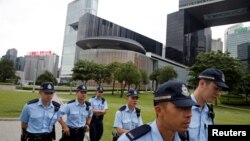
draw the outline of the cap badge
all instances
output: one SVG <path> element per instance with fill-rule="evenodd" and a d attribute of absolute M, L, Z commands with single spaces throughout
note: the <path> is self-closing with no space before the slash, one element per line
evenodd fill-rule
<path fill-rule="evenodd" d="M 85 89 L 85 86 L 82 86 L 82 89 Z"/>
<path fill-rule="evenodd" d="M 135 90 L 134 92 L 135 96 L 137 93 Z"/>
<path fill-rule="evenodd" d="M 53 89 L 52 88 L 51 84 L 48 84 L 47 88 L 49 89 Z"/>
<path fill-rule="evenodd" d="M 182 85 L 182 89 L 181 87 L 182 91 L 182 94 L 186 96 L 189 96 L 189 93 L 187 88 L 183 83 Z"/>
<path fill-rule="evenodd" d="M 225 77 L 223 73 L 222 74 L 222 81 L 225 82 Z"/>

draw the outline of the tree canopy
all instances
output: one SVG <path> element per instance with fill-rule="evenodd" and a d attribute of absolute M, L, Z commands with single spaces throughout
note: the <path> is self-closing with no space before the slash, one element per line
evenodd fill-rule
<path fill-rule="evenodd" d="M 36 80 L 36 85 L 40 85 L 44 82 L 53 82 L 54 86 L 55 85 L 57 84 L 57 80 L 56 79 L 53 75 L 52 73 L 47 70 L 43 73 L 44 74 L 39 75 L 37 79 Z"/>
<path fill-rule="evenodd" d="M 0 70 L 0 81 L 2 82 L 6 82 L 8 80 L 12 81 L 12 80 L 16 78 L 14 65 L 13 62 L 13 61 L 7 59 L 4 59 L 0 60 L 0 67 L 1 65 Z"/>
<path fill-rule="evenodd" d="M 236 91 L 240 89 L 243 75 L 243 69 L 242 65 L 239 60 L 235 59 L 232 57 L 229 56 L 231 55 L 227 52 L 228 53 L 223 53 L 220 51 L 216 52 L 209 52 L 201 53 L 197 56 L 195 64 L 189 68 L 189 75 L 190 77 L 188 81 L 190 86 L 196 86 L 198 82 L 198 77 L 199 73 L 200 73 L 207 68 L 212 67 L 219 69 L 224 73 L 225 77 L 226 84 L 229 86 L 229 91 Z"/>

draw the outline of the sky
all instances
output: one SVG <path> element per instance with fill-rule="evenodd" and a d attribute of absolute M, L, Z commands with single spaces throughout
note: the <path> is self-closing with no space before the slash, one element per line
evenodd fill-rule
<path fill-rule="evenodd" d="M 51 51 L 60 56 L 61 59 L 64 32 L 67 10 L 67 4 L 74 0 L 0 0 L 0 57 L 4 55 L 9 48 L 16 48 L 18 51 L 18 56 L 23 56 L 32 51 Z M 165 44 L 166 36 L 166 32 L 167 14 L 178 11 L 179 0 L 103 0 L 99 0 L 98 12 L 97 16 L 105 19 L 127 28 L 141 34 Z M 213 27 L 212 30 L 212 38 L 224 38 L 224 30 L 231 25 L 225 25 L 227 26 Z"/>

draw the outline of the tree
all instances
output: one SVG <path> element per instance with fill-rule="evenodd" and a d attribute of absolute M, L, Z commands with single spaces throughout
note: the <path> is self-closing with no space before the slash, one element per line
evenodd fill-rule
<path fill-rule="evenodd" d="M 0 81 L 2 82 L 6 82 L 7 80 L 11 80 L 15 78 L 16 77 L 15 74 L 15 70 L 14 65 L 12 61 L 7 59 L 2 59 L 0 62 L 0 67 L 1 65 L 0 70 Z"/>
<path fill-rule="evenodd" d="M 150 77 L 149 76 L 150 80 L 152 80 L 153 83 L 152 84 L 153 85 L 153 90 L 155 90 L 156 88 L 158 88 L 158 82 L 159 82 L 158 77 L 160 73 L 160 68 L 155 69 L 153 72 L 150 74 Z M 154 85 L 155 82 L 155 85 Z M 154 87 L 155 86 L 155 87 Z"/>
<path fill-rule="evenodd" d="M 212 67 L 219 69 L 224 73 L 225 77 L 226 84 L 229 86 L 229 91 L 237 93 L 241 88 L 242 86 L 242 80 L 243 72 L 242 65 L 239 61 L 239 60 L 232 58 L 228 52 L 227 53 L 223 53 L 220 51 L 216 52 L 207 52 L 198 54 L 195 64 L 189 68 L 189 73 L 190 79 L 188 80 L 189 84 L 189 85 L 196 86 L 198 83 L 198 74 L 207 68 Z"/>
<path fill-rule="evenodd" d="M 111 80 L 110 81 L 111 74 L 107 66 L 106 66 L 102 64 L 95 64 L 93 68 L 93 73 L 92 71 L 93 75 L 93 78 L 99 86 L 103 83 L 106 82 L 110 82 Z"/>
<path fill-rule="evenodd" d="M 142 69 L 140 69 L 141 78 L 141 82 L 143 85 L 147 85 L 149 83 L 149 79 L 148 75 L 146 71 Z"/>
<path fill-rule="evenodd" d="M 108 63 L 107 67 L 111 74 L 112 88 L 112 96 L 114 93 L 115 82 L 117 78 L 117 73 L 116 73 L 119 69 L 121 67 L 121 63 L 115 62 L 113 62 L 109 64 Z"/>
<path fill-rule="evenodd" d="M 54 86 L 55 85 L 57 84 L 57 80 L 56 79 L 53 75 L 52 73 L 47 70 L 42 74 L 37 77 L 39 78 L 37 78 L 35 83 L 37 84 L 35 85 L 40 85 L 44 82 L 53 82 Z"/>
<path fill-rule="evenodd" d="M 155 89 L 158 88 L 158 83 L 160 83 L 160 84 L 169 80 L 171 80 L 177 78 L 178 74 L 177 73 L 173 68 L 174 67 L 166 66 L 164 67 L 155 69 L 151 74 L 150 76 L 150 80 L 155 81 L 156 85 L 155 84 Z"/>
<path fill-rule="evenodd" d="M 72 70 L 73 72 L 72 76 L 72 80 L 76 80 L 74 81 L 81 80 L 86 86 L 87 81 L 93 78 L 94 70 L 94 69 L 96 65 L 94 62 L 92 62 L 84 60 L 80 60 L 76 62 Z"/>
<path fill-rule="evenodd" d="M 161 67 L 159 75 L 157 76 L 158 78 L 156 79 L 158 79 L 160 84 L 161 84 L 169 80 L 171 80 L 177 78 L 178 74 L 177 73 L 174 69 L 175 68 L 168 66 L 166 66 L 162 68 Z"/>
<path fill-rule="evenodd" d="M 117 79 L 121 84 L 121 98 L 123 95 L 123 91 L 126 87 L 128 84 L 128 89 L 129 89 L 131 84 L 135 84 L 139 82 L 137 81 L 140 81 L 140 77 L 141 78 L 139 70 L 137 66 L 135 65 L 130 61 L 124 64 L 122 64 L 121 68 L 116 72 L 117 78 Z M 124 86 L 123 87 L 123 82 L 125 82 Z"/>

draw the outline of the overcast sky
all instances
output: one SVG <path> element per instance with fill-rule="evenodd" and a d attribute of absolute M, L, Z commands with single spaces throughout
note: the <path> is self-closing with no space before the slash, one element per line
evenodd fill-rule
<path fill-rule="evenodd" d="M 5 54 L 8 49 L 15 48 L 18 50 L 18 56 L 23 56 L 32 51 L 52 51 L 61 57 L 63 42 L 63 37 L 68 3 L 73 0 L 0 0 L 0 57 Z M 98 15 L 100 17 L 132 30 L 146 36 L 154 39 L 165 44 L 166 32 L 166 21 L 167 14 L 178 11 L 178 4 L 179 0 L 99 0 Z M 223 38 L 225 29 L 229 26 L 221 26 L 223 27 L 212 28 L 213 34 L 212 33 L 213 38 Z"/>

